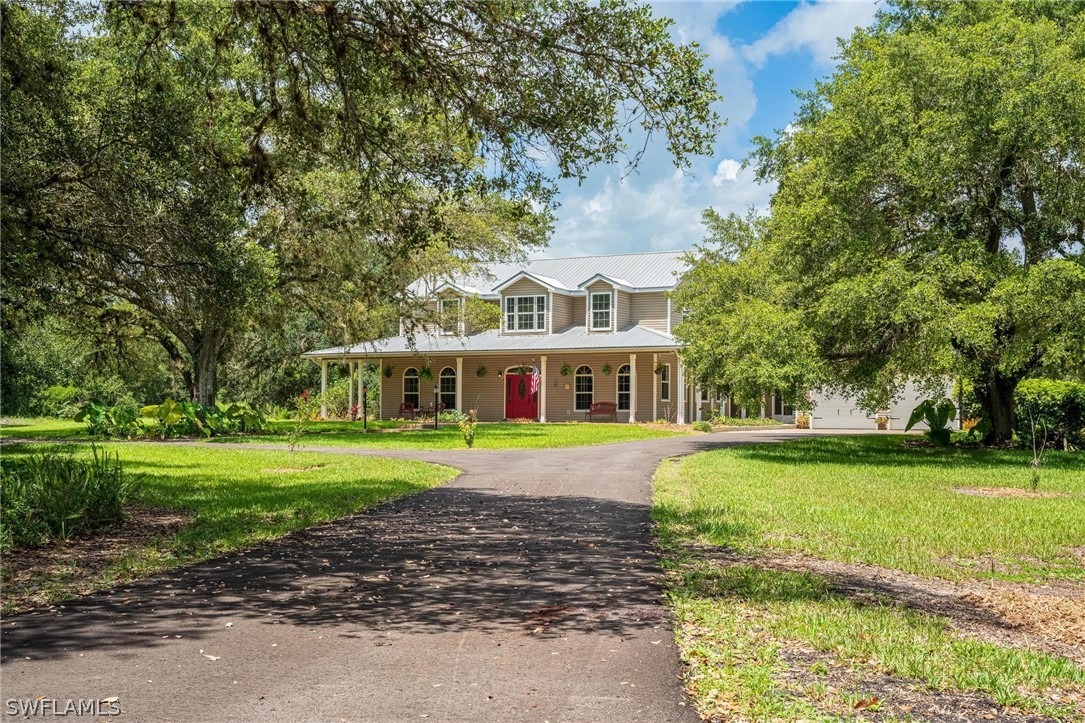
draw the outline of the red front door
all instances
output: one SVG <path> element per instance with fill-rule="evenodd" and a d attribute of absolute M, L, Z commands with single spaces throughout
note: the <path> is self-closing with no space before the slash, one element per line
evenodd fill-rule
<path fill-rule="evenodd" d="M 505 418 L 510 419 L 534 419 L 538 417 L 538 393 L 531 394 L 531 376 L 527 374 L 510 374 L 505 375 Z"/>

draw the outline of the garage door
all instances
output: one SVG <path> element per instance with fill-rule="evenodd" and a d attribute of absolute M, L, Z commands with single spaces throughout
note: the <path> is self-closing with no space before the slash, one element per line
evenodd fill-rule
<path fill-rule="evenodd" d="M 876 429 L 874 415 L 861 410 L 853 399 L 835 394 L 814 393 L 812 397 L 815 403 L 813 414 L 814 428 L 831 429 Z M 889 426 L 891 430 L 903 431 L 914 408 L 929 395 L 916 387 L 912 382 L 908 382 L 902 391 L 900 398 L 892 403 L 888 411 L 890 420 Z M 926 424 L 920 423 L 914 429 L 926 429 Z M 952 388 L 947 386 L 945 394 L 950 395 Z"/>
<path fill-rule="evenodd" d="M 830 395 L 814 394 L 813 427 L 817 429 L 875 429 L 874 418 L 856 406 L 854 400 L 838 395 Z"/>

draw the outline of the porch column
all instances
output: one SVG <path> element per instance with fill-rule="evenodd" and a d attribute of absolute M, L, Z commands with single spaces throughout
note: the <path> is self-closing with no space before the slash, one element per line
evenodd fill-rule
<path fill-rule="evenodd" d="M 366 406 L 365 403 L 363 390 L 364 382 L 364 362 L 360 360 L 356 362 L 358 371 L 357 382 L 357 403 L 359 410 L 359 414 L 364 414 L 363 410 Z"/>
<path fill-rule="evenodd" d="M 456 375 L 455 390 L 457 406 L 457 409 L 462 412 L 464 408 L 462 397 L 463 357 L 456 357 Z"/>
<path fill-rule="evenodd" d="M 327 419 L 327 408 L 326 399 L 328 371 L 328 364 L 326 360 L 322 359 L 321 362 L 322 366 L 321 381 L 321 419 Z"/>
<path fill-rule="evenodd" d="M 637 388 L 636 354 L 630 354 L 630 399 L 629 422 L 634 424 L 636 420 L 637 398 L 636 394 Z"/>
<path fill-rule="evenodd" d="M 354 368 L 355 364 L 353 360 L 349 360 L 348 363 L 348 405 L 347 409 L 349 421 L 352 417 L 351 412 L 354 405 L 354 382 L 355 378 L 354 373 L 355 369 Z"/>
<path fill-rule="evenodd" d="M 659 396 L 658 385 L 658 380 L 659 374 L 655 373 L 659 363 L 658 360 L 658 354 L 653 354 L 653 361 L 652 378 L 653 382 L 652 405 L 652 421 L 654 422 L 658 417 L 658 400 Z"/>
<path fill-rule="evenodd" d="M 696 421 L 702 421 L 702 391 L 701 384 L 699 383 L 694 386 L 694 403 L 696 408 L 695 413 L 695 417 Z"/>
<path fill-rule="evenodd" d="M 546 372 L 547 366 L 547 357 L 541 355 L 539 369 L 540 382 L 539 391 L 539 419 L 540 423 L 547 423 L 546 413 L 547 376 Z"/>
<path fill-rule="evenodd" d="M 679 357 L 677 365 L 676 385 L 677 387 L 677 401 L 678 403 L 676 415 L 676 423 L 680 425 L 685 425 L 685 406 L 688 395 L 688 390 L 686 389 L 685 380 L 684 366 Z"/>

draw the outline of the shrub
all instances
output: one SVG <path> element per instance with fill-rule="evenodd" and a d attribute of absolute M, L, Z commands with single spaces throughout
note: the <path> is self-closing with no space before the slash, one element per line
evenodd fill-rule
<path fill-rule="evenodd" d="M 477 425 L 477 420 L 474 410 L 471 410 L 470 414 L 462 415 L 458 422 L 459 429 L 465 443 L 468 448 L 472 448 L 475 440 Z"/>
<path fill-rule="evenodd" d="M 772 426 L 781 425 L 782 423 L 776 420 L 769 418 L 752 417 L 742 418 L 717 416 L 710 419 L 712 425 L 727 426 Z"/>
<path fill-rule="evenodd" d="M 701 421 L 696 421 L 692 424 L 692 428 L 697 431 L 704 432 L 712 432 L 713 428 L 711 424 L 707 421 L 699 420 Z"/>
<path fill-rule="evenodd" d="M 35 403 L 38 412 L 43 416 L 71 418 L 79 411 L 79 403 L 81 399 L 85 398 L 81 390 L 74 386 L 54 385 L 46 388 L 37 393 Z"/>
<path fill-rule="evenodd" d="M 123 508 L 133 492 L 138 480 L 125 472 L 118 456 L 102 451 L 92 444 L 92 457 L 79 459 L 70 452 L 51 450 L 36 453 L 5 466 L 0 474 L 3 503 L 0 515 L 0 540 L 5 547 L 39 546 L 54 541 L 64 540 L 114 524 L 123 518 Z"/>
<path fill-rule="evenodd" d="M 1038 441 L 1046 438 L 1048 446 L 1060 446 L 1064 449 L 1085 447 L 1085 383 L 1039 379 L 1027 379 L 1019 384 L 1015 393 L 1017 425 L 1016 432 L 1022 444 L 1031 444 L 1034 425 Z"/>

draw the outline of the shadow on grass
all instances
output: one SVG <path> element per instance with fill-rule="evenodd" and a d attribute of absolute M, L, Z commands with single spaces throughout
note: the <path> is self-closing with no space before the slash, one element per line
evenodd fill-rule
<path fill-rule="evenodd" d="M 5 627 L 4 660 L 26 655 L 50 658 L 71 656 L 91 646 L 152 647 L 163 644 L 163 636 L 178 633 L 197 638 L 220 625 L 210 622 L 226 616 L 243 616 L 274 624 L 330 628 L 342 635 L 373 635 L 394 630 L 418 632 L 520 630 L 558 636 L 562 631 L 593 629 L 618 637 L 633 629 L 662 624 L 661 597 L 645 505 L 576 496 L 560 497 L 513 495 L 441 487 L 371 509 L 336 522 L 295 533 L 279 541 L 150 578 L 117 591 L 84 597 L 55 610 L 14 616 Z"/>

